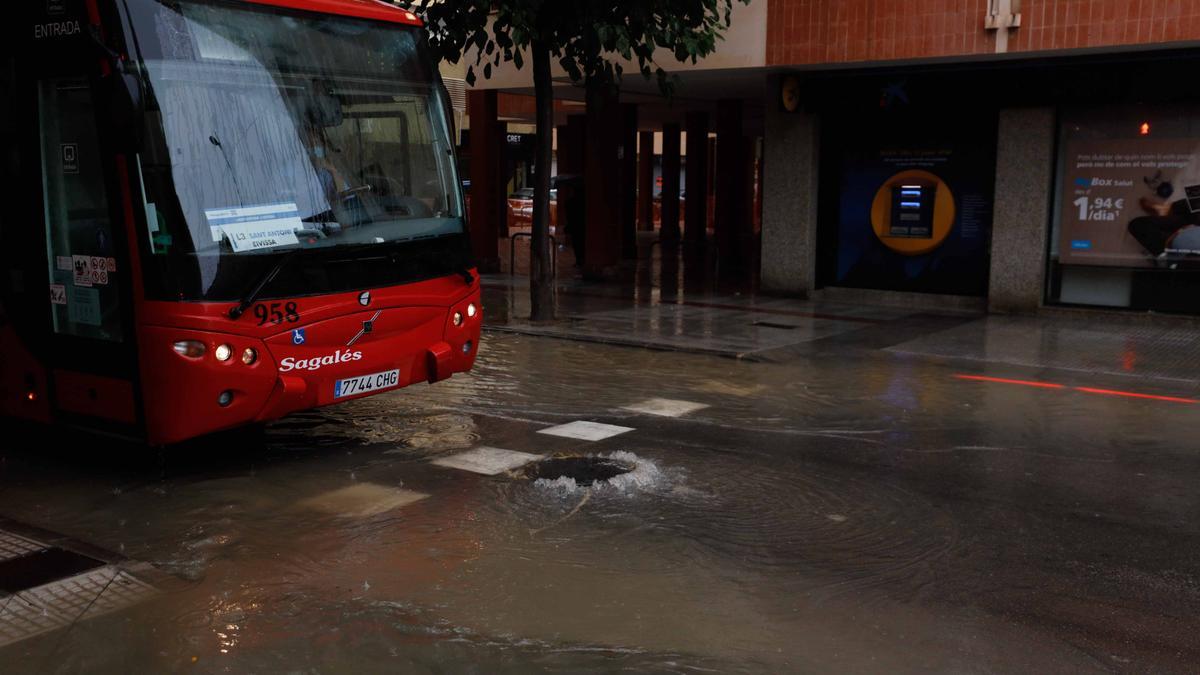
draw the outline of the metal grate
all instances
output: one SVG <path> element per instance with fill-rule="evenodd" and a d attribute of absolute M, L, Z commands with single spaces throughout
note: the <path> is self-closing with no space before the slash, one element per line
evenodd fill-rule
<path fill-rule="evenodd" d="M 70 625 L 74 623 L 126 608 L 144 601 L 157 593 L 155 588 L 112 566 L 106 566 L 89 572 L 21 592 L 0 601 L 0 647 Z"/>
<path fill-rule="evenodd" d="M 50 548 L 46 545 L 5 531 L 0 530 L 0 562 L 9 560 L 38 552 Z"/>

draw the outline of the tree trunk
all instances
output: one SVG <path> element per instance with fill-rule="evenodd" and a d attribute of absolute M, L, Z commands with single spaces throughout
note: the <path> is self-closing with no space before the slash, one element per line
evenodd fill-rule
<path fill-rule="evenodd" d="M 551 254 L 549 237 L 551 170 L 553 159 L 552 135 L 554 127 L 553 96 L 549 47 L 536 40 L 532 45 L 533 70 L 536 98 L 536 131 L 534 188 L 530 275 L 531 319 L 536 322 L 555 319 L 554 296 L 554 278 L 551 267 Z"/>

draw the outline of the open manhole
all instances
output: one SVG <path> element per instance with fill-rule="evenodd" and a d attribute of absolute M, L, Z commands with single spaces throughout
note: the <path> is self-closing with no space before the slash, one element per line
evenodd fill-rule
<path fill-rule="evenodd" d="M 568 457 L 553 457 L 530 465 L 525 469 L 526 476 L 532 480 L 544 479 L 552 481 L 562 478 L 572 478 L 579 486 L 590 486 L 633 471 L 636 466 L 632 463 L 607 457 L 589 456 L 570 456 Z"/>

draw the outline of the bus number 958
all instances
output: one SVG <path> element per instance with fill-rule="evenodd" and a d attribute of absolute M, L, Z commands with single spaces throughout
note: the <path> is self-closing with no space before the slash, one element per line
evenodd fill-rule
<path fill-rule="evenodd" d="M 285 303 L 256 304 L 253 310 L 259 326 L 270 324 L 275 325 L 282 324 L 285 320 L 289 323 L 297 323 L 300 319 L 297 305 L 294 301 Z"/>

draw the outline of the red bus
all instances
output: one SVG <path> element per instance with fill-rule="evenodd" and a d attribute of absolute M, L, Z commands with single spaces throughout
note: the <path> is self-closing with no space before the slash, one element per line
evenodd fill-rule
<path fill-rule="evenodd" d="M 479 280 L 471 262 L 447 93 L 422 42 L 422 27 L 414 14 L 376 0 L 24 0 L 9 11 L 0 79 L 4 198 L 0 221 L 3 290 L 0 296 L 0 414 L 85 428 L 162 445 L 468 371 L 475 360 L 481 328 Z"/>

